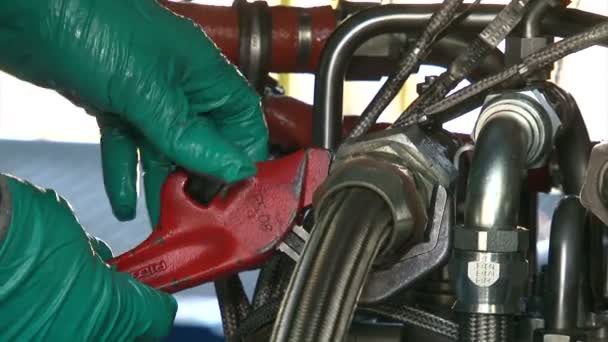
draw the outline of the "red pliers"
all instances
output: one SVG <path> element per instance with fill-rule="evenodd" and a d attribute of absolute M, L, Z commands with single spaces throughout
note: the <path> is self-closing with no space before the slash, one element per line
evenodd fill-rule
<path fill-rule="evenodd" d="M 180 170 L 170 175 L 163 186 L 161 194 L 161 210 L 159 224 L 148 238 L 135 248 L 109 261 L 120 271 L 129 272 L 138 280 L 153 287 L 172 293 L 239 272 L 257 267 L 269 259 L 296 226 L 303 210 L 311 205 L 313 193 L 326 177 L 329 171 L 330 153 L 319 149 L 306 149 L 281 158 L 257 164 L 257 176 L 236 184 L 213 198 L 207 205 L 198 202 L 186 192 L 185 187 L 189 176 Z M 290 248 L 284 250 L 289 253 Z"/>

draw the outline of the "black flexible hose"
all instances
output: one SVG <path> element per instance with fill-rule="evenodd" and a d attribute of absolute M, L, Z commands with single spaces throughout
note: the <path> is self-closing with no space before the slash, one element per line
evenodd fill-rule
<path fill-rule="evenodd" d="M 246 318 L 249 315 L 251 307 L 243 288 L 242 283 L 238 274 L 234 274 L 224 279 L 217 280 L 215 283 L 215 287 L 221 313 L 224 333 L 226 341 L 236 341 L 235 335 L 239 326 Z"/>
<path fill-rule="evenodd" d="M 458 340 L 459 332 L 459 328 L 458 324 L 444 318 L 422 310 L 407 306 L 400 306 L 398 307 L 386 304 L 382 304 L 378 305 L 359 307 L 359 311 L 372 314 L 411 325 L 423 329 L 430 331 L 456 341 Z"/>
<path fill-rule="evenodd" d="M 410 326 L 426 330 L 445 337 L 449 339 L 457 341 L 459 335 L 457 323 L 429 312 L 405 305 L 396 306 L 391 304 L 377 304 L 373 305 L 357 306 L 357 313 L 369 314 L 375 316 L 410 325 Z M 235 341 L 241 341 L 257 333 L 274 322 L 281 303 L 280 300 L 273 300 L 256 309 L 239 327 L 235 336 Z"/>
<path fill-rule="evenodd" d="M 513 331 L 512 316 L 504 315 L 470 314 L 463 314 L 460 332 L 461 332 L 461 342 L 509 342 L 514 341 L 513 336 Z"/>
<path fill-rule="evenodd" d="M 444 113 L 449 112 L 449 109 L 469 100 L 474 97 L 479 96 L 499 86 L 505 87 L 522 77 L 547 66 L 571 54 L 598 44 L 608 39 L 608 22 L 604 22 L 582 33 L 564 39 L 545 48 L 540 51 L 529 56 L 521 63 L 511 67 L 500 73 L 486 78 L 463 89 L 448 97 L 441 101 L 427 107 L 422 112 L 416 113 L 399 123 L 398 127 L 407 126 L 412 124 L 425 122 L 430 123 L 445 122 L 442 117 L 434 117 L 439 113 Z M 450 116 L 449 119 L 455 118 L 455 116 Z"/>
<path fill-rule="evenodd" d="M 562 127 L 558 133 L 555 140 L 555 147 L 558 164 L 561 172 L 562 180 L 562 186 L 564 194 L 578 196 L 581 192 L 585 180 L 590 153 L 593 146 L 589 136 L 588 131 L 579 108 L 573 96 L 552 83 L 548 83 L 546 89 L 550 99 L 556 106 L 556 112 L 559 114 L 562 121 Z"/>
<path fill-rule="evenodd" d="M 494 50 L 518 24 L 526 14 L 527 6 L 530 0 L 512 0 L 496 17 L 486 28 L 480 32 L 476 38 L 472 41 L 463 54 L 459 56 L 449 65 L 448 69 L 437 78 L 430 87 L 419 96 L 400 116 L 393 125 L 398 127 L 413 113 L 417 113 L 427 106 L 442 99 L 473 71 L 477 66 L 489 53 Z"/>
<path fill-rule="evenodd" d="M 579 295 L 579 288 L 585 262 L 585 246 L 584 235 L 586 215 L 586 211 L 577 197 L 569 196 L 561 200 L 554 214 L 551 225 L 549 252 L 548 286 L 545 296 L 546 309 L 545 318 L 545 327 L 549 332 L 562 331 L 568 331 L 577 328 L 577 323 Z"/>
<path fill-rule="evenodd" d="M 369 129 L 377 120 L 381 114 L 395 97 L 411 74 L 426 56 L 439 35 L 443 32 L 456 17 L 456 13 L 460 6 L 465 0 L 445 0 L 439 10 L 433 14 L 429 22 L 416 41 L 408 50 L 399 61 L 397 71 L 389 77 L 375 96 L 362 113 L 358 122 L 347 138 L 354 138 L 366 133 Z"/>
<path fill-rule="evenodd" d="M 300 342 L 304 341 L 325 342 L 344 340 L 354 314 L 359 295 L 376 256 L 390 232 L 391 213 L 387 205 L 379 195 L 370 190 L 359 188 L 350 188 L 338 192 L 319 213 L 314 230 L 297 265 L 274 326 L 272 341 Z"/>

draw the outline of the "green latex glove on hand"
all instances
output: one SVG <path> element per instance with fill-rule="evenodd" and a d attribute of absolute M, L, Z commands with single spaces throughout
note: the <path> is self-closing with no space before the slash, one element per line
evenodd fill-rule
<path fill-rule="evenodd" d="M 102 154 L 106 189 L 116 217 L 125 220 L 132 218 L 135 213 L 137 149 L 141 159 L 149 210 L 154 224 L 158 217 L 159 189 L 173 162 L 193 171 L 210 174 L 232 183 L 255 174 L 254 162 L 267 157 L 267 131 L 263 118 L 258 97 L 234 67 L 230 65 L 199 27 L 188 20 L 175 15 L 151 0 L 22 0 L 0 2 L 0 68 L 20 78 L 44 87 L 55 89 L 99 118 L 102 135 Z"/>
<path fill-rule="evenodd" d="M 160 339 L 169 333 L 177 308 L 175 300 L 171 297 L 137 282 L 129 274 L 114 272 L 102 259 L 112 257 L 109 248 L 98 240 L 87 236 L 66 201 L 58 196 L 54 191 L 40 189 L 19 180 L 5 176 L 0 176 L 0 231 L 4 237 L 0 239 L 0 329 L 2 340 L 11 341 L 131 341 L 135 339 Z"/>

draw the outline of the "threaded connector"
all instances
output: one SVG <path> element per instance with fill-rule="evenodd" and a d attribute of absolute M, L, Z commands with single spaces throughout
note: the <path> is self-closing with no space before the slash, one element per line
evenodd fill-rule
<path fill-rule="evenodd" d="M 466 342 L 506 342 L 513 341 L 513 316 L 509 315 L 468 314 L 461 314 L 460 331 L 461 341 Z"/>

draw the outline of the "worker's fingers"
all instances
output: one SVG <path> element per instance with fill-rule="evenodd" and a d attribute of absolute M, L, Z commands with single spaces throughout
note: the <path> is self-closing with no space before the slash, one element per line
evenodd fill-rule
<path fill-rule="evenodd" d="M 192 106 L 193 112 L 211 116 L 214 120 L 220 133 L 233 144 L 244 150 L 247 155 L 254 161 L 260 161 L 266 159 L 268 151 L 268 133 L 262 112 L 260 98 L 250 86 L 245 79 L 218 51 L 207 46 L 213 44 L 208 40 L 192 40 L 199 42 L 194 46 L 190 46 L 188 52 L 192 57 L 183 86 Z M 200 58 L 201 54 L 206 55 L 206 58 Z M 203 35 L 200 31 L 194 34 Z"/>
<path fill-rule="evenodd" d="M 136 281 L 130 274 L 114 272 L 108 269 L 112 274 L 112 286 L 117 292 L 113 293 L 115 306 L 113 308 L 116 314 L 115 329 L 122 329 L 129 332 L 123 335 L 134 336 L 139 340 L 159 340 L 169 335 L 171 330 L 177 309 L 177 302 L 172 296 L 161 292 Z"/>
<path fill-rule="evenodd" d="M 137 165 L 138 159 L 137 154 L 136 145 L 127 127 L 111 117 L 98 117 L 98 122 L 101 133 L 101 151 L 103 178 L 106 192 L 110 202 L 113 212 L 117 219 L 124 221 L 130 220 L 135 217 L 137 196 Z"/>
<path fill-rule="evenodd" d="M 169 174 L 174 168 L 173 163 L 149 143 L 144 139 L 140 144 L 140 150 L 141 164 L 143 176 L 144 190 L 149 217 L 153 228 L 158 224 L 160 209 L 160 198 L 162 185 Z"/>
<path fill-rule="evenodd" d="M 204 91 L 195 92 L 191 99 L 194 109 L 199 113 L 204 113 L 213 119 L 219 132 L 222 136 L 245 152 L 249 158 L 256 162 L 262 161 L 266 159 L 268 155 L 268 133 L 265 121 L 261 112 L 261 105 L 257 96 L 250 94 L 249 89 L 241 89 L 229 95 L 224 104 L 214 109 L 203 101 L 208 101 Z M 231 101 L 239 102 L 237 103 L 227 103 Z"/>
<path fill-rule="evenodd" d="M 103 261 L 107 261 L 111 259 L 112 259 L 113 255 L 111 248 L 104 241 L 97 238 L 93 236 L 88 236 L 90 244 L 94 251 L 96 255 L 98 255 Z"/>
<path fill-rule="evenodd" d="M 255 166 L 252 161 L 245 153 L 223 137 L 218 130 L 213 120 L 207 117 L 194 115 L 186 96 L 178 89 L 174 87 L 169 87 L 156 91 L 158 95 L 154 101 L 141 101 L 137 107 L 140 112 L 129 115 L 129 120 L 136 126 L 150 143 L 175 163 L 192 171 L 213 175 L 228 182 L 232 182 L 246 178 L 255 174 Z"/>

